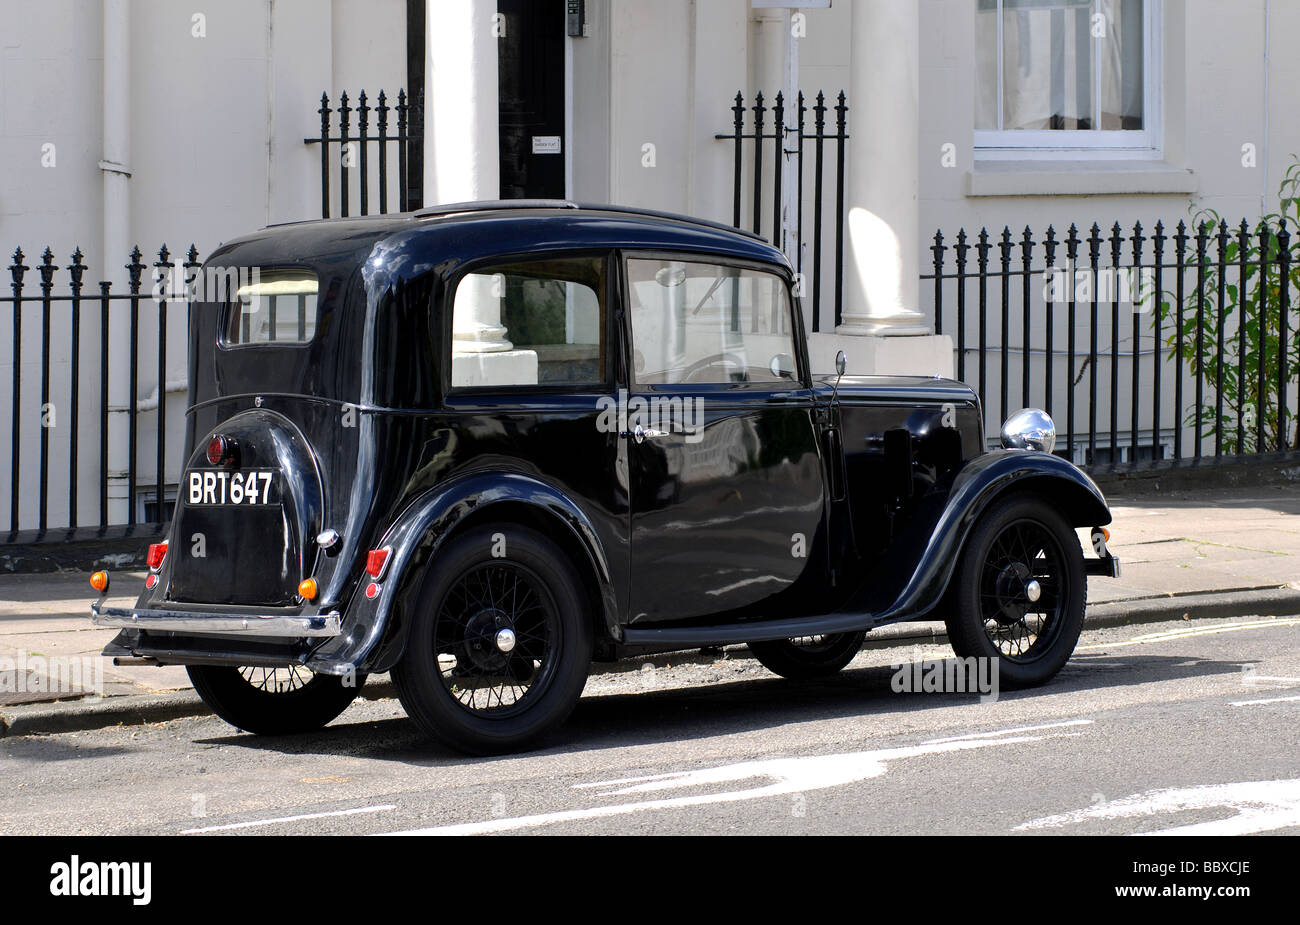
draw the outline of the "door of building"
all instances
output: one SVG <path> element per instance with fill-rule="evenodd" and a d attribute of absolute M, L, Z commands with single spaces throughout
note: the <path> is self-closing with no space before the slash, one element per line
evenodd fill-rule
<path fill-rule="evenodd" d="M 498 42 L 499 94 L 500 191 L 501 198 L 564 198 L 566 194 L 565 105 L 565 0 L 498 0 L 499 25 L 504 31 Z"/>

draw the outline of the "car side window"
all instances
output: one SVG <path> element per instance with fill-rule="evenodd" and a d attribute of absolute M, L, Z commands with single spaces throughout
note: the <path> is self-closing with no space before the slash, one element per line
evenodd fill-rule
<path fill-rule="evenodd" d="M 714 263 L 665 259 L 628 258 L 627 265 L 632 341 L 633 382 L 640 385 L 788 382 L 797 378 L 790 298 L 785 281 L 777 274 Z"/>
<path fill-rule="evenodd" d="M 452 387 L 485 387 L 543 385 L 598 386 L 606 381 L 605 279 L 607 271 L 606 258 L 598 255 L 514 262 L 480 268 L 459 278 L 453 295 L 451 362 Z"/>

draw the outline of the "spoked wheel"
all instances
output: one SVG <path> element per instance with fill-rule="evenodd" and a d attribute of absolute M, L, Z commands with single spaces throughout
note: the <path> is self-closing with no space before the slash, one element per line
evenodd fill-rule
<path fill-rule="evenodd" d="M 485 754 L 524 748 L 563 722 L 574 707 L 585 683 L 591 656 L 591 626 L 573 567 L 552 551 L 554 546 L 533 530 L 501 527 L 467 532 L 437 556 L 418 601 L 402 661 L 393 669 L 393 679 L 406 712 L 427 732 L 466 752 Z M 506 556 L 493 556 L 495 535 L 504 535 Z"/>
<path fill-rule="evenodd" d="M 303 688 L 309 683 L 314 673 L 302 666 L 296 665 L 282 668 L 242 667 L 237 670 L 245 681 L 258 690 L 274 694 L 284 694 Z"/>
<path fill-rule="evenodd" d="M 364 682 L 364 677 L 348 678 L 317 674 L 300 665 L 270 668 L 191 665 L 186 669 L 197 693 L 216 714 L 233 726 L 255 734 L 274 735 L 313 731 L 322 727 L 342 713 L 358 694 Z"/>
<path fill-rule="evenodd" d="M 1062 516 L 1038 498 L 1020 495 L 997 504 L 978 522 L 967 542 L 954 581 L 953 605 L 946 621 L 950 641 L 957 656 L 998 658 L 1000 683 L 1011 688 L 1043 684 L 1060 670 L 1073 652 L 1082 627 L 1086 596 L 1086 583 L 1082 553 L 1076 534 Z"/>
<path fill-rule="evenodd" d="M 455 581 L 434 618 L 433 637 L 441 682 L 458 704 L 472 716 L 507 717 L 527 710 L 529 697 L 540 698 L 555 675 L 555 648 L 562 634 L 556 600 L 536 573 L 520 563 L 482 563 Z"/>
<path fill-rule="evenodd" d="M 789 639 L 750 643 L 749 648 L 756 659 L 773 673 L 792 679 L 804 679 L 833 675 L 848 665 L 860 650 L 866 635 L 864 631 L 847 633 L 818 635 Z"/>

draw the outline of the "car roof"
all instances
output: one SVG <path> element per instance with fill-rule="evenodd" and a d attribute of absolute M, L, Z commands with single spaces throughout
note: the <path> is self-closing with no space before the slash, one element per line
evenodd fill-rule
<path fill-rule="evenodd" d="M 622 205 L 581 204 L 564 200 L 495 200 L 444 204 L 406 213 L 295 222 L 268 226 L 260 231 L 229 241 L 213 253 L 213 258 L 238 255 L 241 262 L 273 263 L 282 260 L 301 261 L 350 253 L 363 260 L 378 244 L 431 254 L 440 251 L 457 263 L 494 254 L 535 251 L 549 246 L 558 249 L 586 248 L 665 249 L 718 254 L 788 267 L 783 254 L 757 234 L 712 221 L 679 214 Z"/>

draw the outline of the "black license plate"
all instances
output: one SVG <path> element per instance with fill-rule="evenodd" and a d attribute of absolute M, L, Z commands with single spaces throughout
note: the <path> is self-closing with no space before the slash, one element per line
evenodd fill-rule
<path fill-rule="evenodd" d="M 215 470 L 196 470 L 188 473 L 186 503 L 192 507 L 275 505 L 280 502 L 277 472 L 271 468 L 235 471 Z"/>

